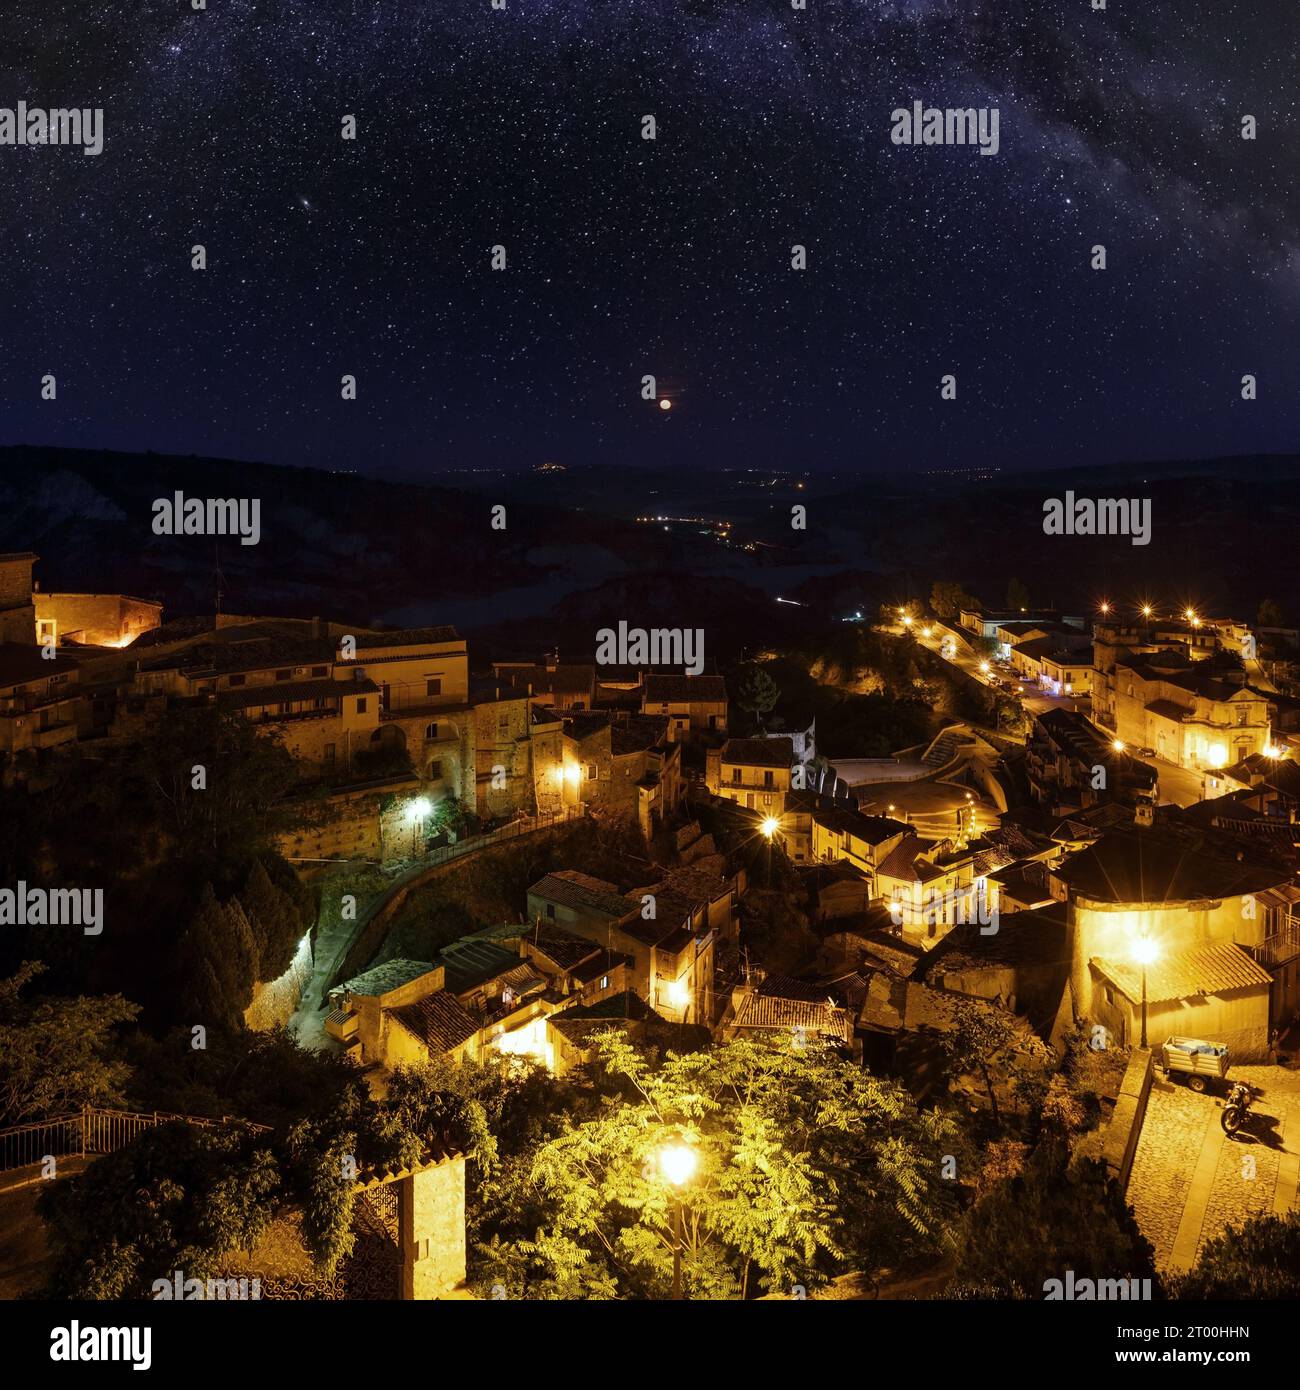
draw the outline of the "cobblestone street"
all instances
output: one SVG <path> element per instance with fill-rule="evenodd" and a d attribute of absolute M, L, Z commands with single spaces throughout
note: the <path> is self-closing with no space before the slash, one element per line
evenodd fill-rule
<path fill-rule="evenodd" d="M 1276 1066 L 1233 1066 L 1230 1078 L 1248 1082 L 1260 1093 L 1252 1109 L 1252 1123 L 1233 1140 L 1220 1129 L 1221 1097 L 1198 1093 L 1155 1075 L 1127 1190 L 1141 1229 L 1155 1248 L 1158 1266 L 1182 1271 L 1192 1267 L 1205 1240 L 1259 1212 L 1284 1212 L 1297 1203 L 1297 1180 L 1300 1175 L 1300 1073 Z"/>

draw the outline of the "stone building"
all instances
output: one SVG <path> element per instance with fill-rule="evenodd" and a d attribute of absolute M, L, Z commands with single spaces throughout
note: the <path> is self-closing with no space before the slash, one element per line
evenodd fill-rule
<path fill-rule="evenodd" d="M 37 641 L 107 647 L 127 647 L 146 632 L 156 630 L 162 623 L 162 603 L 116 594 L 47 593 L 37 590 L 34 595 Z"/>
<path fill-rule="evenodd" d="M 711 793 L 729 800 L 765 818 L 779 818 L 784 814 L 786 799 L 792 788 L 795 758 L 792 738 L 787 737 L 730 739 L 719 749 L 709 749 L 706 766 L 706 786 Z"/>
<path fill-rule="evenodd" d="M 33 596 L 33 568 L 39 557 L 31 552 L 0 553 L 0 643 L 32 645 L 36 642 L 36 614 Z"/>
<path fill-rule="evenodd" d="M 670 675 L 648 674 L 644 678 L 641 710 L 644 714 L 665 716 L 669 722 L 669 738 L 675 741 L 696 738 L 707 734 L 723 735 L 727 732 L 728 704 L 725 682 L 720 675 Z"/>

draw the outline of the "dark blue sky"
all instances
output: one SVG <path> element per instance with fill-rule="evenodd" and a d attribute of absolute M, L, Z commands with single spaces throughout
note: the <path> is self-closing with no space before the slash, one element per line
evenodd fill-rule
<path fill-rule="evenodd" d="M 804 12 L 781 0 L 509 0 L 503 13 L 481 0 L 212 0 L 201 14 L 179 0 L 125 6 L 68 0 L 9 0 L 0 19 L 0 102 L 104 107 L 105 153 L 1 147 L 0 441 L 206 453 L 419 476 L 442 468 L 543 461 L 888 469 L 993 461 L 1009 467 L 1295 449 L 1300 382 L 1300 123 L 1295 83 L 1300 15 L 1292 1 L 1122 4 L 1095 13 L 1084 0 L 810 0 Z M 1000 109 L 1001 152 L 892 146 L 890 112 L 913 101 Z M 676 401 L 668 413 L 639 398 L 646 372 Z M 58 401 L 38 399 L 43 373 L 58 376 Z M 1259 400 L 1239 399 L 1245 372 L 1259 376 Z M 808 247 L 808 271 L 788 268 L 794 242 Z M 940 401 L 940 376 L 957 375 L 957 401 Z M 1109 269 L 1089 269 L 1092 244 L 1106 244 Z M 338 138 L 344 113 L 358 116 L 358 140 Z M 190 270 L 193 243 L 207 246 L 209 270 Z M 342 374 L 358 377 L 358 400 L 340 400 Z M 489 270 L 489 247 L 506 246 L 508 269 Z M 1243 114 L 1258 118 L 1258 140 L 1239 138 Z M 643 115 L 656 116 L 658 139 L 641 140 Z"/>

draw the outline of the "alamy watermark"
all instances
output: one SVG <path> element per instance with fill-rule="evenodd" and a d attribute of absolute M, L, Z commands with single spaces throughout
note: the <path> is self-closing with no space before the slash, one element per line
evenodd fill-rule
<path fill-rule="evenodd" d="M 1147 498 L 1109 498 L 1097 499 L 1075 496 L 1074 491 L 1067 491 L 1064 498 L 1048 498 L 1043 505 L 1044 516 L 1043 529 L 1046 535 L 1129 535 L 1133 545 L 1147 546 L 1151 537 L 1151 500 Z"/>
<path fill-rule="evenodd" d="M 620 621 L 617 629 L 603 628 L 597 632 L 596 663 L 602 665 L 629 666 L 680 666 L 690 675 L 700 675 L 704 668 L 704 635 L 702 629 L 656 629 L 630 628 L 625 621 Z"/>
<path fill-rule="evenodd" d="M 152 503 L 153 518 L 152 531 L 157 535 L 239 536 L 242 546 L 256 545 L 260 539 L 260 498 L 221 499 L 185 497 L 179 490 L 170 498 L 158 498 Z"/>
<path fill-rule="evenodd" d="M 1044 1301 L 1150 1301 L 1152 1297 L 1152 1280 L 1148 1278 L 1106 1279 L 1076 1278 L 1072 1270 L 1067 1270 L 1065 1280 L 1049 1279 L 1044 1282 Z"/>
<path fill-rule="evenodd" d="M 172 1277 L 155 1280 L 151 1287 L 154 1301 L 206 1300 L 227 1301 L 245 1301 L 262 1299 L 260 1276 L 207 1279 L 186 1278 L 181 1270 L 174 1271 Z"/>
<path fill-rule="evenodd" d="M 910 887 L 895 895 L 890 904 L 890 917 L 894 926 L 939 925 L 950 926 L 979 924 L 982 935 L 993 935 L 999 930 L 1000 913 L 995 903 L 991 903 L 986 887 L 982 884 L 947 890 L 927 889 L 916 880 Z"/>
<path fill-rule="evenodd" d="M 978 145 L 980 155 L 996 155 L 1000 147 L 1000 108 L 926 108 L 921 100 L 914 100 L 911 108 L 897 108 L 891 112 L 891 140 L 896 145 Z"/>
<path fill-rule="evenodd" d="M 19 146 L 53 145 L 58 146 L 82 145 L 84 155 L 97 157 L 103 150 L 103 109 L 48 109 L 31 106 L 20 100 L 16 108 L 0 108 L 0 145 Z"/>
<path fill-rule="evenodd" d="M 80 926 L 86 936 L 97 936 L 103 931 L 103 889 L 43 889 L 29 886 L 21 879 L 15 888 L 0 888 L 0 926 Z"/>

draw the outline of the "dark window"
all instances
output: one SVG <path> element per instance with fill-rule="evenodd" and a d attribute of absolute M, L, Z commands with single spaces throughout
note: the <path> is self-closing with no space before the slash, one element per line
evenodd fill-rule
<path fill-rule="evenodd" d="M 311 673 L 313 677 L 325 677 L 328 673 L 328 666 L 320 665 L 322 666 L 315 666 L 311 668 Z"/>
<path fill-rule="evenodd" d="M 229 685 L 232 687 L 239 687 L 245 685 L 246 677 L 242 674 L 238 674 L 229 676 Z"/>
<path fill-rule="evenodd" d="M 764 771 L 764 788 L 770 788 L 774 786 L 774 774 L 770 771 Z"/>
<path fill-rule="evenodd" d="M 291 679 L 293 674 L 292 670 L 288 669 L 284 669 L 275 671 L 275 681 L 286 681 Z"/>
<path fill-rule="evenodd" d="M 427 776 L 429 780 L 439 780 L 443 777 L 442 764 L 440 760 L 434 760 L 429 763 L 428 767 Z"/>
<path fill-rule="evenodd" d="M 734 784 L 740 784 L 742 780 L 742 769 L 738 768 L 732 768 L 732 780 Z"/>
<path fill-rule="evenodd" d="M 547 903 L 546 906 L 546 914 L 548 918 L 554 919 L 555 915 L 555 905 Z"/>
<path fill-rule="evenodd" d="M 324 750 L 324 762 L 331 763 L 335 762 L 336 756 L 336 744 L 330 743 L 325 745 Z"/>
<path fill-rule="evenodd" d="M 439 696 L 442 692 L 442 683 L 440 678 L 426 680 L 426 696 Z"/>
<path fill-rule="evenodd" d="M 367 700 L 364 696 L 357 699 L 357 713 L 362 714 L 367 712 Z"/>

